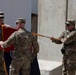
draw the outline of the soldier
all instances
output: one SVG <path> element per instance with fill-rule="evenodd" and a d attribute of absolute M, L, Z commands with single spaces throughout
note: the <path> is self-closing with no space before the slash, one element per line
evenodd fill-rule
<path fill-rule="evenodd" d="M 66 22 L 66 26 L 67 30 L 63 32 L 61 36 L 58 38 L 51 37 L 50 40 L 51 38 L 52 42 L 56 42 L 54 43 L 59 44 L 63 43 L 63 47 L 64 46 L 62 50 L 63 56 L 63 61 L 65 69 L 64 72 L 65 72 L 64 75 L 68 75 L 66 74 L 71 75 L 75 75 L 76 65 L 76 35 L 75 22 L 74 20 L 69 20 Z"/>
<path fill-rule="evenodd" d="M 10 55 L 10 50 L 8 51 L 4 51 L 3 53 L 4 57 L 3 55 L 6 67 L 7 75 L 9 71 L 9 66 L 11 62 L 12 58 Z M 2 30 L 2 26 L 5 26 L 7 28 L 11 26 L 4 23 L 4 13 L 2 12 L 0 12 L 0 31 L 1 29 L 0 38 L 0 42 L 2 40 L 3 42 L 4 38 L 3 40 Z"/>
<path fill-rule="evenodd" d="M 9 74 L 12 75 L 19 75 L 19 70 L 21 70 L 21 74 L 24 75 L 30 75 L 30 70 L 32 59 L 33 57 L 31 56 L 35 56 L 39 51 L 39 46 L 37 42 L 31 33 L 32 32 L 27 31 L 24 27 L 25 27 L 26 20 L 22 18 L 19 18 L 16 22 L 16 23 L 18 30 L 19 31 L 15 31 L 5 42 L 1 41 L 0 43 L 2 48 L 5 48 L 13 44 L 14 44 L 14 48 L 13 57 L 10 67 L 10 71 Z M 31 49 L 31 48 L 33 44 L 34 51 L 32 54 Z"/>
<path fill-rule="evenodd" d="M 10 55 L 10 50 L 8 51 L 4 51 L 3 54 L 4 59 L 5 63 L 6 67 L 5 65 L 6 69 L 7 75 L 9 70 L 9 66 L 10 64 L 12 59 Z M 4 27 L 7 28 L 11 26 L 4 23 L 4 13 L 2 12 L 0 12 L 0 42 L 2 40 L 3 42 L 4 38 L 3 40 L 2 30 L 2 26 L 6 26 Z"/>
<path fill-rule="evenodd" d="M 6 70 L 6 67 L 4 67 L 4 62 L 5 64 L 4 60 L 3 56 L 4 58 L 4 52 L 0 50 L 0 75 L 6 75 L 7 71 Z M 11 26 L 4 24 L 4 14 L 3 12 L 0 12 L 0 41 L 4 40 L 3 39 L 2 32 L 2 26 L 5 25 L 6 28 Z M 6 72 L 5 74 L 5 70 Z M 5 69 L 4 70 L 4 68 L 5 68 Z"/>

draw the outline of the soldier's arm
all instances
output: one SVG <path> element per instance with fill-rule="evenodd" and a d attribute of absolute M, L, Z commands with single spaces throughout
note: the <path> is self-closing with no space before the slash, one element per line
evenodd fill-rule
<path fill-rule="evenodd" d="M 53 40 L 51 41 L 57 44 L 62 44 L 65 39 L 64 40 L 64 36 L 67 31 L 63 31 L 59 38 L 50 37 L 52 38 L 49 39 Z"/>
<path fill-rule="evenodd" d="M 33 37 L 32 40 L 32 44 L 34 49 L 34 53 L 37 54 L 39 51 L 39 46 L 38 42 L 37 42 L 35 37 Z"/>
<path fill-rule="evenodd" d="M 66 38 L 64 42 L 65 44 L 69 44 L 76 40 L 76 32 L 72 32 L 74 33 L 69 34 Z"/>
<path fill-rule="evenodd" d="M 51 41 L 57 44 L 61 44 L 62 43 L 61 38 L 56 38 L 52 37 L 49 39 L 53 40 Z"/>

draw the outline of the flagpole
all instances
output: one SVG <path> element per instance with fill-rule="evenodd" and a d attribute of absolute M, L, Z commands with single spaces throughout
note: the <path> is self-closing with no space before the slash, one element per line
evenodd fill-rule
<path fill-rule="evenodd" d="M 52 38 L 50 37 L 45 35 L 39 34 L 35 34 L 37 33 L 32 32 L 33 36 L 39 36 L 47 38 Z"/>

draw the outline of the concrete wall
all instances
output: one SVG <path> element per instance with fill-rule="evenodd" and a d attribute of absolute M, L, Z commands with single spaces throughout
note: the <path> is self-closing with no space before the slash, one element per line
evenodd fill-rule
<path fill-rule="evenodd" d="M 68 19 L 75 19 L 76 21 L 76 0 L 67 0 L 69 1 L 68 4 Z"/>
<path fill-rule="evenodd" d="M 10 25 L 15 27 L 15 23 L 16 19 L 21 17 L 22 19 L 22 17 L 25 18 L 26 18 L 26 26 L 27 30 L 29 30 L 30 32 L 31 28 L 31 10 L 32 12 L 31 7 L 31 0 L 0 0 L 0 11 L 4 12 L 5 14 L 5 23 L 9 24 Z"/>
<path fill-rule="evenodd" d="M 55 37 L 59 37 L 61 34 L 65 29 L 65 25 L 66 11 L 66 0 L 39 0 L 38 3 L 39 7 L 38 8 L 38 16 L 39 14 L 38 18 L 39 16 L 38 21 L 38 33 L 41 34 L 46 35 L 52 37 L 52 36 Z M 38 37 L 38 41 L 40 46 L 39 59 L 47 60 L 58 61 L 62 61 L 62 55 L 60 51 L 60 50 L 62 46 L 63 45 L 59 45 L 52 43 L 50 39 L 48 38 Z"/>

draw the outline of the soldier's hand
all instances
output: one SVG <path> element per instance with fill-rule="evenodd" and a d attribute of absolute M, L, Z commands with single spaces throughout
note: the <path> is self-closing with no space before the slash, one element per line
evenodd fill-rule
<path fill-rule="evenodd" d="M 3 41 L 0 41 L 0 45 L 2 48 L 3 42 Z"/>
<path fill-rule="evenodd" d="M 0 45 L 4 44 L 3 43 L 3 41 L 0 41 Z"/>
<path fill-rule="evenodd" d="M 3 41 L 0 41 L 0 51 L 2 49 Z"/>
<path fill-rule="evenodd" d="M 51 42 L 55 42 L 56 39 L 53 37 L 49 38 L 53 41 Z"/>

